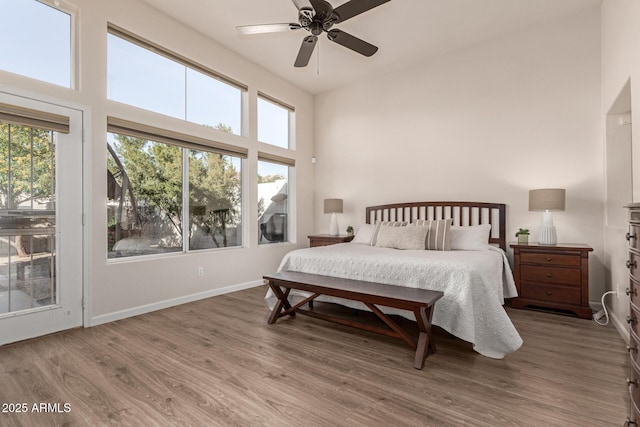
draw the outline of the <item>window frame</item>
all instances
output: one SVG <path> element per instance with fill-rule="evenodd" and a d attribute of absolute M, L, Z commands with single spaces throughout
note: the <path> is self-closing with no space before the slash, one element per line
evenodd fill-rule
<path fill-rule="evenodd" d="M 238 112 L 240 121 L 238 133 L 229 133 L 236 136 L 246 137 L 246 122 L 245 107 L 248 97 L 248 85 L 216 71 L 173 51 L 165 48 L 160 45 L 142 37 L 110 22 L 107 22 L 107 35 L 111 35 L 130 43 L 185 67 L 185 80 L 186 78 L 186 70 L 190 69 L 234 88 L 240 91 L 240 107 Z M 157 114 L 167 116 L 166 114 L 116 100 L 107 97 L 108 101 L 119 102 Z M 190 123 L 198 125 L 203 124 L 187 120 L 186 108 L 184 117 L 169 116 Z M 187 93 L 185 90 L 185 106 L 188 100 Z"/>
<path fill-rule="evenodd" d="M 258 236 L 257 243 L 258 247 L 268 247 L 277 244 L 291 244 L 295 243 L 295 226 L 296 221 L 295 216 L 295 195 L 294 186 L 295 164 L 295 159 L 261 151 L 258 151 L 256 172 L 259 169 L 259 162 L 265 162 L 275 164 L 287 167 L 287 205 L 286 209 L 287 217 L 287 222 L 286 235 L 287 239 L 280 242 L 266 243 L 261 243 L 261 234 L 259 218 L 257 218 L 256 222 L 258 229 Z M 259 197 L 256 201 L 256 207 L 260 200 Z M 260 175 L 256 173 L 256 177 Z"/>
<path fill-rule="evenodd" d="M 257 94 L 256 117 L 256 122 L 257 130 L 256 139 L 263 144 L 288 150 L 295 150 L 294 125 L 295 127 L 295 107 L 294 107 L 267 94 L 259 90 Z M 283 146 L 277 145 L 271 142 L 261 140 L 259 134 L 260 123 L 259 104 L 260 100 L 270 103 L 287 111 L 287 146 Z"/>
<path fill-rule="evenodd" d="M 126 136 L 143 139 L 150 142 L 166 144 L 179 147 L 181 151 L 181 162 L 182 166 L 181 181 L 181 189 L 182 241 L 181 250 L 164 253 L 153 253 L 110 258 L 107 250 L 107 263 L 149 259 L 168 256 L 185 255 L 192 253 L 202 253 L 210 251 L 236 249 L 246 247 L 245 227 L 246 222 L 245 173 L 248 150 L 245 148 L 197 137 L 122 119 L 108 115 L 107 120 L 107 133 L 126 135 Z M 240 161 L 240 171 L 238 171 L 240 178 L 240 227 L 242 231 L 239 235 L 240 239 L 240 244 L 233 246 L 205 248 L 199 249 L 190 249 L 190 240 L 188 234 L 191 226 L 190 209 L 189 156 L 191 150 L 214 153 L 219 155 L 237 157 Z"/>
<path fill-rule="evenodd" d="M 80 86 L 79 79 L 79 54 L 78 7 L 65 1 L 43 0 L 33 0 L 69 16 L 69 80 L 68 85 L 62 85 L 16 72 L 7 70 L 0 69 L 0 73 L 7 73 L 58 87 L 78 91 Z"/>

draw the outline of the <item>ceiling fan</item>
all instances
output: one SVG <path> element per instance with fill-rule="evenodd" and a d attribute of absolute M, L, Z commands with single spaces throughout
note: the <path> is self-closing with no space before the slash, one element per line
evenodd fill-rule
<path fill-rule="evenodd" d="M 294 64 L 295 67 L 303 67 L 307 66 L 320 34 L 327 32 L 328 39 L 365 56 L 369 57 L 376 53 L 377 47 L 346 32 L 333 28 L 334 24 L 340 23 L 360 14 L 383 4 L 391 0 L 351 0 L 334 9 L 326 0 L 292 0 L 298 11 L 298 23 L 288 23 L 253 25 L 240 26 L 236 27 L 239 34 L 253 34 L 288 31 L 303 29 L 309 31 L 311 35 L 306 36 L 303 41 Z"/>

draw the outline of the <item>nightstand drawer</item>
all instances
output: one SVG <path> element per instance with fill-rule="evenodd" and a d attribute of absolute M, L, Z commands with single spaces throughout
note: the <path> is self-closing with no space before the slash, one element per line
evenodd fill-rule
<path fill-rule="evenodd" d="M 580 267 L 581 263 L 580 255 L 571 255 L 548 253 L 542 253 L 522 252 L 520 256 L 521 260 L 521 263 L 542 264 L 559 266 Z"/>
<path fill-rule="evenodd" d="M 570 287 L 541 284 L 523 283 L 521 286 L 521 297 L 543 301 L 576 305 L 579 305 L 581 301 L 581 289 L 578 287 Z"/>
<path fill-rule="evenodd" d="M 523 281 L 529 281 L 547 283 L 553 283 L 580 286 L 581 284 L 581 270 L 576 268 L 547 267 L 524 265 L 520 265 L 520 279 Z"/>
<path fill-rule="evenodd" d="M 325 240 L 311 240 L 310 243 L 310 247 L 317 247 L 324 246 L 328 246 L 336 244 L 336 242 Z"/>

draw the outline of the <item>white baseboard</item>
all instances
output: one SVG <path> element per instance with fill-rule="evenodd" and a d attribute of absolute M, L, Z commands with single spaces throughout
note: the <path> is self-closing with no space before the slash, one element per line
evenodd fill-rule
<path fill-rule="evenodd" d="M 207 298 L 229 293 L 251 288 L 264 285 L 261 279 L 256 281 L 238 284 L 194 294 L 150 304 L 145 305 L 101 315 L 90 318 L 89 325 L 85 324 L 85 327 L 95 326 L 139 315 L 171 307 Z"/>
<path fill-rule="evenodd" d="M 621 321 L 617 316 L 613 315 L 610 312 L 610 319 L 612 323 L 620 335 L 626 343 L 627 344 L 629 344 L 630 340 L 629 331 L 629 327 L 626 321 Z"/>

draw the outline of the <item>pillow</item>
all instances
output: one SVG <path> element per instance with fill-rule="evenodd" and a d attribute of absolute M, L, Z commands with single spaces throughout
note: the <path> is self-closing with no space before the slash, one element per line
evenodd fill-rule
<path fill-rule="evenodd" d="M 375 230 L 372 237 L 371 245 L 374 246 L 376 245 L 377 237 L 381 226 L 394 227 L 403 227 L 408 225 L 408 222 L 404 221 L 380 221 L 375 224 Z"/>
<path fill-rule="evenodd" d="M 394 227 L 406 226 L 409 223 L 405 222 L 395 222 L 385 221 L 383 222 L 377 222 L 375 225 L 371 224 L 362 224 L 358 229 L 352 243 L 363 244 L 373 246 L 375 246 L 379 228 L 383 225 Z"/>
<path fill-rule="evenodd" d="M 453 219 L 449 218 L 450 219 L 432 220 L 422 220 L 422 219 L 414 221 L 413 226 L 424 227 L 428 229 L 426 238 L 425 249 L 429 250 L 450 251 L 450 231 Z"/>
<path fill-rule="evenodd" d="M 362 224 L 357 230 L 353 240 L 350 242 L 352 243 L 368 245 L 372 245 L 372 241 L 374 233 L 376 229 L 376 226 L 369 224 Z"/>
<path fill-rule="evenodd" d="M 375 246 L 407 250 L 425 250 L 425 245 L 426 237 L 429 230 L 427 227 L 415 227 L 395 226 L 384 225 L 380 226 Z"/>
<path fill-rule="evenodd" d="M 481 225 L 469 226 L 451 226 L 450 241 L 451 250 L 481 250 L 485 249 L 489 243 L 489 239 L 491 227 L 490 223 Z"/>

